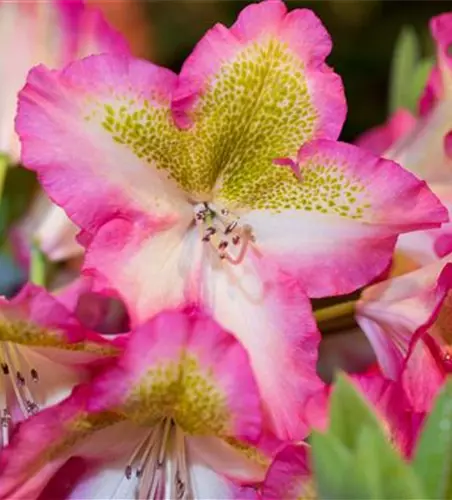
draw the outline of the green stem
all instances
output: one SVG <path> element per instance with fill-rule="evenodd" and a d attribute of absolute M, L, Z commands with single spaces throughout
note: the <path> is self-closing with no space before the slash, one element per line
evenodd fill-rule
<path fill-rule="evenodd" d="M 44 253 L 41 250 L 37 242 L 33 241 L 31 248 L 30 262 L 29 281 L 34 284 L 40 286 L 45 286 L 46 282 L 46 261 Z"/>
<path fill-rule="evenodd" d="M 357 300 L 351 300 L 314 311 L 315 318 L 322 333 L 329 333 L 349 328 L 353 328 L 356 324 L 354 316 Z"/>
<path fill-rule="evenodd" d="M 9 167 L 9 158 L 5 155 L 1 153 L 0 154 L 0 200 L 1 200 L 3 193 L 4 186 L 8 169 Z"/>

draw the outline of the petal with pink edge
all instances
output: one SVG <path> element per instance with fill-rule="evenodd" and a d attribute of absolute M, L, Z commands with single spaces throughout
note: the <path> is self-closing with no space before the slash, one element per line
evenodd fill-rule
<path fill-rule="evenodd" d="M 189 434 L 227 436 L 254 443 L 259 438 L 261 421 L 260 398 L 246 352 L 236 339 L 211 319 L 194 310 L 186 313 L 170 311 L 160 313 L 133 333 L 117 369 L 107 372 L 95 385 L 96 396 L 90 403 L 91 412 L 116 407 L 121 407 L 121 413 L 136 422 L 145 417 L 144 423 L 157 422 L 170 415 L 179 426 Z"/>
<path fill-rule="evenodd" d="M 450 85 L 452 82 L 452 57 L 450 49 L 452 42 L 452 13 L 446 13 L 433 17 L 430 21 L 430 29 L 432 36 L 436 43 L 437 47 L 437 65 L 432 71 L 430 75 L 429 80 L 420 101 L 420 110 L 422 115 L 429 113 L 438 101 L 451 96 Z"/>
<path fill-rule="evenodd" d="M 165 227 L 185 217 L 187 211 L 191 220 L 192 212 L 180 188 L 186 166 L 179 162 L 181 148 L 177 147 L 178 130 L 173 124 L 169 109 L 169 102 L 177 77 L 170 71 L 124 55 L 118 56 L 103 54 L 75 62 L 62 71 L 50 71 L 41 66 L 31 71 L 26 85 L 20 95 L 16 127 L 22 142 L 22 161 L 28 168 L 37 171 L 43 186 L 54 202 L 62 206 L 75 223 L 91 234 L 103 224 L 113 218 L 136 220 L 151 230 L 157 225 Z"/>
<path fill-rule="evenodd" d="M 86 8 L 82 0 L 52 0 L 48 1 L 14 2 L 0 1 L 0 46 L 3 53 L 0 59 L 0 73 L 2 84 L 0 94 L 0 151 L 9 154 L 14 162 L 19 160 L 19 145 L 14 130 L 14 120 L 17 93 L 24 84 L 29 70 L 37 64 L 44 63 L 53 68 L 60 67 L 78 57 L 101 52 L 122 53 L 128 52 L 127 45 L 120 35 L 109 27 L 98 11 Z M 14 38 L 14 58 L 7 52 Z"/>
<path fill-rule="evenodd" d="M 337 139 L 345 118 L 346 104 L 340 79 L 324 62 L 331 50 L 331 39 L 322 24 L 312 11 L 298 8 L 289 13 L 281 0 L 271 0 L 246 6 L 230 29 L 220 24 L 215 25 L 201 40 L 184 64 L 172 101 L 172 111 L 177 124 L 197 137 L 192 156 L 203 180 L 202 190 L 209 191 L 220 174 L 224 186 L 232 189 L 238 178 L 255 181 L 256 172 L 266 172 L 272 168 L 272 160 L 277 157 L 295 155 L 301 143 L 320 137 Z"/>
<path fill-rule="evenodd" d="M 148 228 L 123 220 L 112 220 L 100 229 L 87 251 L 84 269 L 84 273 L 94 278 L 97 290 L 108 293 L 116 289 L 127 306 L 133 325 L 138 325 L 164 309 L 181 307 L 195 299 L 195 291 L 198 286 L 199 263 L 203 244 L 198 232 L 194 229 L 187 230 L 186 225 L 178 224 L 168 229 L 149 234 Z"/>
<path fill-rule="evenodd" d="M 400 375 L 404 364 L 404 360 L 416 338 L 433 323 L 448 292 L 452 268 L 445 259 L 436 263 L 413 272 L 378 284 L 366 289 L 357 305 L 356 318 L 360 326 L 369 339 L 374 349 L 383 372 L 388 378 L 397 379 Z"/>
<path fill-rule="evenodd" d="M 362 134 L 354 143 L 358 146 L 367 149 L 377 155 L 382 155 L 398 140 L 403 137 L 413 129 L 416 123 L 416 118 L 408 111 L 404 109 L 398 109 L 390 118 L 387 123 L 374 128 Z"/>
<path fill-rule="evenodd" d="M 268 425 L 280 439 L 300 439 L 306 436 L 307 429 L 301 417 L 306 399 L 323 385 L 316 373 L 317 351 L 319 340 L 319 335 L 309 302 L 303 290 L 293 278 L 277 268 L 273 261 L 261 259 L 250 251 L 250 255 L 238 266 L 232 266 L 218 262 L 203 267 L 199 299 L 215 319 L 225 328 L 233 332 L 248 352 L 255 376 L 261 392 Z"/>
<path fill-rule="evenodd" d="M 348 293 L 372 280 L 388 267 L 397 236 L 401 233 L 437 226 L 447 219 L 447 211 L 425 184 L 392 162 L 378 158 L 370 153 L 347 144 L 318 139 L 301 148 L 298 157 L 302 178 L 301 183 L 291 171 L 280 166 L 273 166 L 285 178 L 277 183 L 263 182 L 254 190 L 252 200 L 238 189 L 233 197 L 227 199 L 229 206 L 240 198 L 240 207 L 249 207 L 250 211 L 241 216 L 241 221 L 251 226 L 255 239 L 254 247 L 265 257 L 276 261 L 281 268 L 301 281 L 310 296 L 317 297 Z"/>
<path fill-rule="evenodd" d="M 316 497 L 309 461 L 309 447 L 303 444 L 297 445 L 289 444 L 277 453 L 268 471 L 262 487 L 262 500 L 296 500 Z"/>

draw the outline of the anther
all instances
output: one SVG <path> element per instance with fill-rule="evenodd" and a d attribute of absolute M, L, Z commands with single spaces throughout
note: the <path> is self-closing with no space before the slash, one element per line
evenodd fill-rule
<path fill-rule="evenodd" d="M 228 246 L 228 242 L 224 240 L 220 241 L 220 242 L 218 246 L 218 249 L 221 251 L 225 250 Z"/>
<path fill-rule="evenodd" d="M 39 380 L 39 378 L 38 373 L 36 369 L 31 369 L 30 373 L 31 375 L 31 377 L 34 382 L 38 382 Z"/>
<path fill-rule="evenodd" d="M 129 480 L 131 479 L 132 475 L 132 467 L 129 465 L 127 465 L 125 469 L 125 477 Z"/>
<path fill-rule="evenodd" d="M 237 227 L 238 223 L 238 221 L 236 220 L 234 220 L 227 226 L 225 230 L 225 234 L 229 234 L 230 233 Z"/>
<path fill-rule="evenodd" d="M 3 372 L 4 375 L 9 375 L 9 368 L 7 364 L 5 363 L 1 363 L 1 368 Z"/>
<path fill-rule="evenodd" d="M 223 208 L 220 213 L 222 214 L 220 215 L 227 216 L 229 214 L 229 210 L 225 208 Z"/>
<path fill-rule="evenodd" d="M 235 245 L 238 245 L 240 242 L 240 236 L 238 235 L 234 235 L 232 239 L 232 243 Z"/>
<path fill-rule="evenodd" d="M 217 229 L 212 226 L 208 226 L 206 230 L 202 239 L 202 241 L 207 242 L 209 242 L 211 238 L 211 236 L 215 234 Z"/>
<path fill-rule="evenodd" d="M 24 386 L 25 384 L 25 380 L 22 374 L 18 371 L 17 370 L 16 376 L 17 382 L 19 386 Z"/>
<path fill-rule="evenodd" d="M 26 403 L 26 408 L 28 413 L 32 415 L 38 413 L 39 409 L 38 405 L 35 403 L 29 400 L 26 400 L 25 405 Z"/>

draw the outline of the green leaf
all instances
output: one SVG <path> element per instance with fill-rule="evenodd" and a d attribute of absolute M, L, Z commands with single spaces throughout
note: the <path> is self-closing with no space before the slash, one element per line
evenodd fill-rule
<path fill-rule="evenodd" d="M 412 81 L 420 56 L 420 49 L 418 40 L 414 29 L 410 27 L 404 27 L 401 32 L 396 42 L 391 66 L 389 92 L 389 110 L 390 114 L 402 107 L 415 111 L 412 107 L 412 103 L 410 103 L 410 92 Z"/>
<path fill-rule="evenodd" d="M 374 429 L 366 428 L 360 432 L 355 459 L 355 470 L 362 483 L 361 490 L 363 494 L 361 498 L 392 500 L 405 499 L 403 500 L 425 498 L 421 484 L 410 466 L 388 440 L 383 438 Z"/>
<path fill-rule="evenodd" d="M 425 491 L 428 498 L 437 499 L 452 499 L 452 380 L 448 380 L 437 399 L 434 407 L 427 419 L 421 436 L 419 440 L 413 462 L 413 467 L 424 486 Z"/>
<path fill-rule="evenodd" d="M 330 434 L 321 434 L 317 432 L 313 432 L 311 441 L 312 447 L 312 458 L 315 484 L 318 497 L 324 500 L 335 498 L 359 499 L 359 495 L 353 494 L 353 486 L 348 479 L 353 476 L 351 452 L 334 436 Z"/>
<path fill-rule="evenodd" d="M 364 399 L 350 381 L 343 375 L 339 375 L 331 396 L 331 422 L 329 432 L 338 438 L 341 443 L 351 450 L 356 448 L 360 428 L 364 427 L 368 427 L 375 430 L 383 439 L 385 439 L 383 431 L 375 411 Z"/>
<path fill-rule="evenodd" d="M 415 68 L 408 91 L 407 96 L 407 105 L 408 109 L 417 110 L 418 102 L 421 96 L 421 94 L 426 85 L 429 75 L 435 63 L 434 58 L 425 58 L 418 62 Z"/>

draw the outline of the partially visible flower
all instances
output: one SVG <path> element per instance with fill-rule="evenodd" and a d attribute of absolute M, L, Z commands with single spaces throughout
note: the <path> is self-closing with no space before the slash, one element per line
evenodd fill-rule
<path fill-rule="evenodd" d="M 438 388 L 442 382 L 426 341 L 431 337 L 442 351 L 444 358 L 449 355 L 452 344 L 452 324 L 450 320 L 452 316 L 449 294 L 452 286 L 452 265 L 449 257 L 413 272 L 374 285 L 365 290 L 357 306 L 356 319 L 361 328 L 371 342 L 384 375 L 396 381 L 403 375 L 403 384 L 413 407 L 427 411 Z M 420 390 L 421 387 L 429 388 L 427 392 Z M 406 369 L 408 357 L 410 370 Z"/>
<path fill-rule="evenodd" d="M 128 49 L 122 38 L 107 25 L 98 11 L 85 8 L 82 0 L 62 0 L 15 2 L 0 0 L 0 152 L 8 155 L 13 162 L 19 161 L 19 144 L 14 129 L 14 120 L 17 104 L 17 94 L 24 84 L 29 70 L 37 64 L 43 63 L 55 68 L 61 67 L 74 59 L 91 54 L 106 52 L 127 53 Z"/>
<path fill-rule="evenodd" d="M 438 363 L 419 365 L 417 356 L 408 356 L 404 369 L 397 380 L 389 380 L 376 368 L 372 368 L 366 372 L 349 377 L 361 394 L 373 408 L 378 417 L 386 437 L 403 456 L 410 460 L 412 455 L 429 408 L 420 407 L 413 403 L 411 396 L 415 391 L 431 405 L 444 380 Z M 310 447 L 303 443 L 286 445 L 276 453 L 261 487 L 261 500 L 316 500 L 318 496 L 315 486 L 310 459 Z M 331 392 L 335 386 L 326 386 L 323 394 L 317 397 L 315 413 L 311 412 L 306 415 L 311 426 L 324 431 L 329 425 L 329 407 Z M 432 392 L 432 380 L 437 381 L 436 389 Z"/>
<path fill-rule="evenodd" d="M 406 136 L 409 132 L 413 130 L 416 124 L 416 118 L 408 111 L 404 109 L 398 109 L 389 119 L 385 124 L 376 127 L 362 134 L 355 142 L 357 146 L 367 149 L 378 156 L 383 155 L 400 139 Z"/>
<path fill-rule="evenodd" d="M 72 60 L 92 54 L 107 52 L 114 53 L 128 53 L 127 43 L 105 21 L 99 11 L 85 7 L 82 0 L 60 0 L 16 2 L 0 0 L 0 153 L 8 155 L 12 163 L 19 162 L 19 142 L 14 130 L 14 121 L 17 105 L 17 94 L 24 84 L 29 70 L 37 64 L 44 63 L 53 68 L 59 68 L 67 64 Z M 55 261 L 66 260 L 82 254 L 83 250 L 74 239 L 78 231 L 60 208 L 56 206 L 43 194 L 38 194 L 29 211 L 13 230 L 12 235 L 16 257 L 23 266 L 27 268 L 31 241 L 35 241 L 50 260 Z M 10 50 L 14 43 L 14 52 Z"/>
<path fill-rule="evenodd" d="M 83 327 L 64 306 L 44 290 L 29 284 L 12 300 L 0 299 L 0 420 L 1 424 L 0 447 L 8 444 L 12 432 L 16 423 L 34 414 L 40 409 L 60 401 L 69 394 L 73 386 L 88 377 L 88 367 L 98 360 L 102 360 L 119 352 L 118 348 Z"/>
<path fill-rule="evenodd" d="M 37 497 L 49 480 L 70 457 L 81 457 L 87 462 L 87 475 L 74 481 L 68 498 L 117 499 L 194 498 L 233 498 L 233 480 L 243 484 L 263 480 L 269 457 L 253 446 L 260 441 L 262 427 L 261 400 L 246 352 L 236 339 L 199 311 L 191 310 L 186 313 L 174 311 L 162 312 L 131 334 L 130 341 L 116 365 L 104 371 L 86 385 L 79 386 L 70 397 L 58 405 L 45 410 L 22 425 L 1 457 L 0 499 Z"/>
<path fill-rule="evenodd" d="M 27 270 L 30 259 L 30 246 L 32 241 L 36 243 L 49 260 L 56 262 L 63 261 L 83 255 L 83 248 L 76 242 L 76 236 L 79 230 L 68 218 L 64 211 L 59 207 L 51 202 L 43 193 L 39 193 L 36 197 L 27 213 L 13 228 L 10 235 L 16 260 Z"/>
<path fill-rule="evenodd" d="M 430 23 L 430 29 L 437 46 L 437 63 L 432 71 L 428 82 L 420 101 L 420 116 L 414 125 L 413 118 L 403 111 L 399 111 L 384 125 L 368 132 L 357 141 L 362 147 L 368 147 L 373 151 L 377 150 L 386 158 L 395 161 L 427 182 L 432 190 L 452 213 L 452 53 L 450 48 L 452 44 L 452 12 L 433 17 Z M 446 224 L 440 229 L 404 235 L 399 239 L 396 251 L 398 255 L 397 265 L 401 263 L 403 272 L 428 264 L 452 252 L 452 224 Z M 399 265 L 396 272 L 400 274 Z"/>
<path fill-rule="evenodd" d="M 308 9 L 289 12 L 281 1 L 275 0 L 247 6 L 230 29 L 218 24 L 205 35 L 183 66 L 180 76 L 144 61 L 108 55 L 93 56 L 54 73 L 40 66 L 31 72 L 20 99 L 17 129 L 22 139 L 24 163 L 39 174 L 48 193 L 83 230 L 83 241 L 88 248 L 85 270 L 108 290 L 117 290 L 126 303 L 135 326 L 163 308 L 180 307 L 187 299 L 205 308 L 224 327 L 234 332 L 248 351 L 264 400 L 273 402 L 264 409 L 280 438 L 296 438 L 305 432 L 294 417 L 304 405 L 304 398 L 320 386 L 315 367 L 319 339 L 305 292 L 314 297 L 346 293 L 369 282 L 388 266 L 397 236 L 403 232 L 437 226 L 446 219 L 445 210 L 424 184 L 391 162 L 380 159 L 353 146 L 335 142 L 344 121 L 346 107 L 340 79 L 324 62 L 331 49 L 331 40 L 318 19 Z"/>

